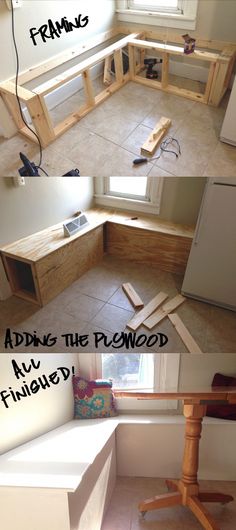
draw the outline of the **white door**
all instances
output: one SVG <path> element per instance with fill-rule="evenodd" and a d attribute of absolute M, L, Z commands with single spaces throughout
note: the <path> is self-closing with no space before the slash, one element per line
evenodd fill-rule
<path fill-rule="evenodd" d="M 183 294 L 191 297 L 208 301 L 221 306 L 236 310 L 236 178 L 229 179 L 210 179 L 205 193 L 196 231 L 190 254 L 182 289 Z"/>

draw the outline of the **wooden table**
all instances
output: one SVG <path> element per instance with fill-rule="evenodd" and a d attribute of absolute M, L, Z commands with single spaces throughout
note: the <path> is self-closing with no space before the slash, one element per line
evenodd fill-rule
<path fill-rule="evenodd" d="M 164 399 L 173 399 L 182 400 L 184 405 L 183 412 L 186 419 L 185 436 L 185 444 L 182 468 L 182 476 L 180 480 L 166 480 L 169 493 L 151 498 L 140 502 L 139 509 L 143 516 L 149 511 L 162 508 L 179 505 L 187 506 L 194 514 L 199 521 L 206 530 L 220 530 L 213 518 L 203 504 L 205 502 L 218 502 L 225 504 L 234 500 L 232 496 L 221 493 L 213 492 L 200 491 L 198 481 L 199 453 L 199 446 L 201 435 L 203 418 L 206 414 L 207 404 L 219 402 L 225 404 L 231 404 L 236 403 L 236 388 L 228 387 L 220 387 L 216 389 L 202 389 L 194 391 L 189 391 L 150 393 L 115 391 L 115 397 L 135 397 L 139 399 L 157 400 Z"/>

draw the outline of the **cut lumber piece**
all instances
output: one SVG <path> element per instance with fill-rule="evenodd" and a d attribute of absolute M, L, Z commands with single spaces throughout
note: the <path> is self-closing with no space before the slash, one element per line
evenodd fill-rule
<path fill-rule="evenodd" d="M 122 288 L 125 293 L 132 304 L 135 308 L 142 308 L 144 307 L 144 303 L 143 302 L 133 287 L 130 283 L 126 283 L 122 285 Z"/>
<path fill-rule="evenodd" d="M 143 309 L 128 322 L 127 327 L 133 330 L 134 331 L 138 329 L 138 327 L 140 327 L 146 318 L 147 319 L 168 297 L 167 293 L 162 292 L 161 291 L 157 296 L 152 299 Z"/>
<path fill-rule="evenodd" d="M 179 316 L 175 313 L 171 314 L 169 314 L 168 317 L 172 323 L 180 337 L 190 353 L 194 354 L 198 354 L 202 353 L 198 345 L 184 324 Z"/>
<path fill-rule="evenodd" d="M 171 125 L 171 120 L 168 118 L 162 117 L 144 144 L 141 149 L 141 153 L 144 154 L 153 155 L 158 145 L 167 132 Z"/>
<path fill-rule="evenodd" d="M 170 313 L 180 305 L 186 300 L 182 295 L 178 295 L 175 297 L 167 303 L 160 309 L 156 311 L 148 318 L 143 322 L 144 326 L 148 328 L 149 329 L 151 329 L 166 317 L 167 317 L 169 313 Z"/>

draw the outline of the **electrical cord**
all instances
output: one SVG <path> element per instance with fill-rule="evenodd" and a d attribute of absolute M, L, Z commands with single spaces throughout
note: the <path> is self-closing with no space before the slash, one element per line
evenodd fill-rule
<path fill-rule="evenodd" d="M 155 160 L 159 160 L 163 152 L 174 154 L 178 159 L 181 154 L 181 150 L 180 145 L 178 140 L 172 137 L 168 137 L 161 143 L 160 148 L 160 152 L 158 156 L 153 158 L 144 158 L 144 157 L 133 160 L 133 164 L 135 165 L 139 165 L 141 164 L 150 162 Z M 175 142 L 177 146 L 178 150 L 178 153 L 175 151 L 171 149 L 167 149 L 167 147 L 172 145 L 173 143 L 174 142 Z"/>
<path fill-rule="evenodd" d="M 28 129 L 29 130 L 33 133 L 37 140 L 39 145 L 39 154 L 40 158 L 39 160 L 39 164 L 36 168 L 41 170 L 47 177 L 48 175 L 45 170 L 41 167 L 42 161 L 42 145 L 39 137 L 35 131 L 30 127 L 25 118 L 22 110 L 21 105 L 20 98 L 18 92 L 18 84 L 20 65 L 18 49 L 16 40 L 15 29 L 15 21 L 13 4 L 13 0 L 11 0 L 11 4 L 12 26 L 12 35 L 15 52 L 16 58 L 16 68 L 15 87 L 15 91 L 20 113 L 22 120 Z"/>

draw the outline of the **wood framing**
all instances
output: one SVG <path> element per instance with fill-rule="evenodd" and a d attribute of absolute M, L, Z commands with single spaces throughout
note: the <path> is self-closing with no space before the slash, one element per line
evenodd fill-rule
<path fill-rule="evenodd" d="M 118 26 L 118 27 L 99 35 L 88 41 L 24 72 L 19 75 L 18 95 L 21 101 L 26 105 L 30 115 L 32 123 L 44 148 L 61 135 L 128 82 L 132 81 L 170 93 L 207 104 L 218 106 L 229 84 L 235 61 L 236 43 L 222 43 L 218 41 L 207 41 L 197 38 L 197 49 L 187 58 L 193 61 L 204 61 L 209 63 L 209 74 L 204 95 L 169 84 L 169 62 L 171 55 L 184 56 L 182 43 L 180 35 L 168 34 L 168 40 L 165 32 L 137 32 Z M 84 104 L 60 123 L 54 127 L 44 99 L 50 93 L 79 76 L 82 78 L 85 90 L 86 100 Z M 36 137 L 28 130 L 21 118 L 16 97 L 15 79 L 11 79 L 0 83 L 0 93 L 19 131 L 33 141 L 37 141 Z M 163 61 L 162 66 L 162 81 L 147 79 L 141 75 L 145 54 L 147 50 L 161 55 Z M 105 72 L 104 83 L 110 85 L 95 97 L 89 71 L 101 62 L 105 63 Z M 59 74 L 55 73 L 55 69 L 73 59 L 80 58 L 83 53 L 93 50 L 97 46 L 115 38 L 119 39 L 114 43 L 109 45 L 89 58 L 82 61 Z M 51 71 L 52 71 L 52 79 L 31 90 L 27 89 L 23 85 Z M 123 69 L 122 50 L 128 46 L 130 67 L 128 73 L 124 75 Z M 109 66 L 114 57 L 115 73 L 113 83 L 109 75 Z M 129 34 L 121 39 L 117 37 L 122 34 Z M 146 39 L 162 40 L 162 42 L 154 42 Z M 220 50 L 215 53 L 209 50 Z M 202 47 L 206 49 L 198 49 Z"/>

